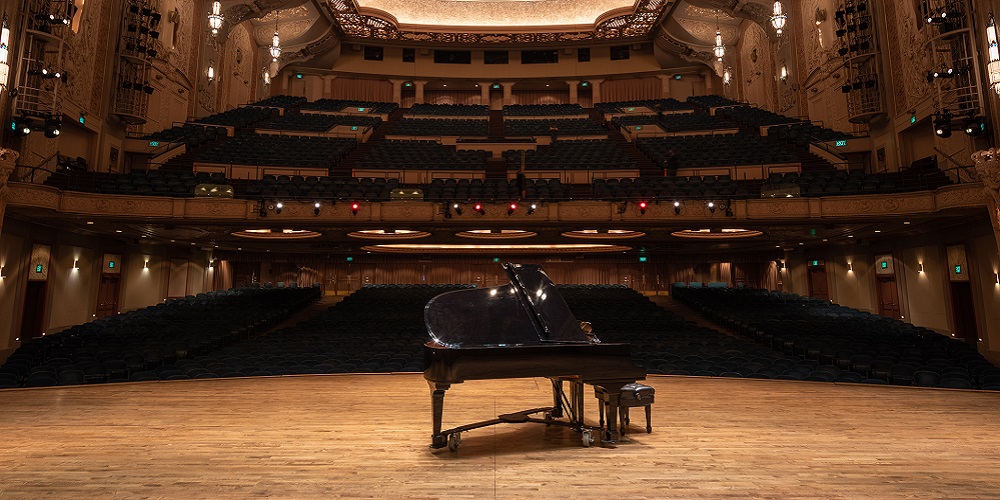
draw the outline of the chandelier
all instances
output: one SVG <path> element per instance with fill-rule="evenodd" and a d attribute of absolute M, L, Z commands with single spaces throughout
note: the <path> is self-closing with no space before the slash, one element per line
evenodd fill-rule
<path fill-rule="evenodd" d="M 272 57 L 272 62 L 277 62 L 280 57 L 282 53 L 282 49 L 280 45 L 280 40 L 276 22 L 275 32 L 274 32 L 271 45 L 269 49 L 269 52 Z"/>
<path fill-rule="evenodd" d="M 221 3 L 218 1 L 214 1 L 212 4 L 212 13 L 208 15 L 208 22 L 214 36 L 218 31 L 222 26 L 224 19 L 223 15 L 221 13 Z"/>
<path fill-rule="evenodd" d="M 6 16 L 4 16 L 2 27 L 2 31 L 0 31 L 0 91 L 3 91 L 7 89 L 10 73 L 10 65 L 8 60 L 9 52 L 9 48 L 10 30 L 8 26 Z"/>
<path fill-rule="evenodd" d="M 726 51 L 725 47 L 723 44 L 721 30 L 717 30 L 715 38 L 715 45 L 713 49 L 714 54 L 718 61 L 722 61 L 725 55 Z"/>
<path fill-rule="evenodd" d="M 993 15 L 990 13 L 987 20 L 986 32 L 988 43 L 988 55 L 989 61 L 987 64 L 987 72 L 989 85 L 997 94 L 1000 94 L 1000 48 L 998 48 L 998 43 L 997 32 Z"/>
<path fill-rule="evenodd" d="M 784 12 L 783 7 L 780 0 L 775 0 L 773 7 L 773 14 L 770 18 L 770 23 L 775 29 L 778 36 L 780 36 L 786 24 L 787 16 Z"/>

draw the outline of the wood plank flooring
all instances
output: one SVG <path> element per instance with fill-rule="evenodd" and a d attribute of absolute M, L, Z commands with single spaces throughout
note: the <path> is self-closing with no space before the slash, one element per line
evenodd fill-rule
<path fill-rule="evenodd" d="M 705 499 L 726 498 L 795 499 L 1000 498 L 1000 450 L 995 437 L 1000 424 L 1000 393 L 821 383 L 653 376 L 647 382 L 657 389 L 652 435 L 634 425 L 630 440 L 615 448 L 582 448 L 576 432 L 530 424 L 497 426 L 466 433 L 459 451 L 429 450 L 430 418 L 428 389 L 420 374 L 385 374 L 201 380 L 0 391 L 0 498 L 144 498 L 215 499 L 226 498 L 529 499 L 540 498 Z M 445 400 L 445 426 L 453 426 L 549 403 L 549 386 L 545 378 L 470 382 L 452 387 Z M 597 419 L 590 396 L 588 414 Z"/>

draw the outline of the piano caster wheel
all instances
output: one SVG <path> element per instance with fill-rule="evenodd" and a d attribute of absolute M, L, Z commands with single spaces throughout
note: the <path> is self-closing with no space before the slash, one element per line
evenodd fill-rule
<path fill-rule="evenodd" d="M 588 430 L 583 430 L 581 433 L 582 445 L 585 447 L 590 447 L 594 440 L 593 436 L 592 431 Z"/>
<path fill-rule="evenodd" d="M 449 434 L 448 443 L 448 449 L 453 452 L 456 451 L 461 443 L 461 437 L 460 433 Z"/>

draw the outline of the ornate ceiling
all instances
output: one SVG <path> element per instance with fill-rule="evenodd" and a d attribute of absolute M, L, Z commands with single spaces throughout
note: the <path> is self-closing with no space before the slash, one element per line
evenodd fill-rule
<path fill-rule="evenodd" d="M 419 0 L 409 0 L 402 2 L 395 0 L 356 0 L 359 12 L 370 15 L 388 14 L 401 26 L 422 25 L 426 27 L 472 27 L 504 30 L 519 27 L 546 27 L 572 25 L 593 26 L 599 18 L 616 10 L 631 13 L 635 0 Z"/>

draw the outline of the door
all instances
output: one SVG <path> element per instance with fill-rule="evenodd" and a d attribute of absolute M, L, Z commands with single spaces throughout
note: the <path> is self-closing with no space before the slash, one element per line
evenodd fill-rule
<path fill-rule="evenodd" d="M 970 281 L 952 281 L 950 284 L 951 290 L 952 308 L 954 331 L 954 336 L 974 346 L 978 345 L 978 332 L 973 301 L 971 285 Z"/>
<path fill-rule="evenodd" d="M 808 278 L 810 296 L 818 299 L 829 300 L 828 279 L 825 267 L 821 266 L 809 267 Z"/>
<path fill-rule="evenodd" d="M 97 305 L 95 315 L 97 319 L 115 315 L 119 312 L 118 302 L 120 287 L 120 276 L 116 275 L 102 274 L 98 290 Z"/>
<path fill-rule="evenodd" d="M 238 288 L 250 286 L 253 283 L 259 283 L 261 274 L 260 270 L 261 264 L 258 262 L 231 262 L 233 270 L 233 286 Z"/>
<path fill-rule="evenodd" d="M 877 285 L 877 292 L 879 307 L 879 314 L 883 316 L 897 319 L 901 319 L 901 315 L 900 306 L 898 298 L 898 290 L 895 278 L 885 278 L 878 278 Z"/>
<path fill-rule="evenodd" d="M 22 341 L 42 336 L 44 325 L 45 299 L 47 281 L 28 281 L 25 294 L 20 337 Z"/>

